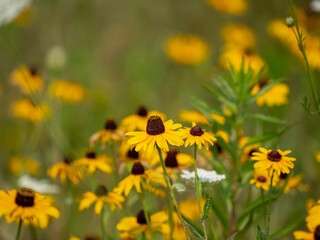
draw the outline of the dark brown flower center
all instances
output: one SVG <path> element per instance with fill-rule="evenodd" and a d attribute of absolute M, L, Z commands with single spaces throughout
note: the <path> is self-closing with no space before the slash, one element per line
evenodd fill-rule
<path fill-rule="evenodd" d="M 32 66 L 29 66 L 29 70 L 31 75 L 34 76 L 36 76 L 38 71 L 36 67 Z"/>
<path fill-rule="evenodd" d="M 176 149 L 170 149 L 168 153 L 167 154 L 165 161 L 165 166 L 170 168 L 174 168 L 178 167 L 178 164 L 176 156 L 177 156 L 178 152 Z"/>
<path fill-rule="evenodd" d="M 143 106 L 140 106 L 137 112 L 137 115 L 144 117 L 146 117 L 148 113 L 147 109 Z"/>
<path fill-rule="evenodd" d="M 214 143 L 214 146 L 217 150 L 218 154 L 221 154 L 223 150 L 220 144 L 216 143 L 215 145 Z"/>
<path fill-rule="evenodd" d="M 68 164 L 68 165 L 72 163 L 73 159 L 71 156 L 64 156 L 63 159 L 64 163 Z"/>
<path fill-rule="evenodd" d="M 165 132 L 165 128 L 163 123 L 160 117 L 158 116 L 151 116 L 148 120 L 147 124 L 146 131 L 149 135 L 157 135 L 161 134 Z"/>
<path fill-rule="evenodd" d="M 315 230 L 314 235 L 314 239 L 316 240 L 320 240 L 320 225 L 318 225 Z"/>
<path fill-rule="evenodd" d="M 100 240 L 100 237 L 99 237 L 95 235 L 87 235 L 86 237 L 85 235 L 85 240 Z"/>
<path fill-rule="evenodd" d="M 251 149 L 249 153 L 248 152 L 248 156 L 252 157 L 254 152 L 258 152 L 257 149 Z"/>
<path fill-rule="evenodd" d="M 127 155 L 128 158 L 135 159 L 139 159 L 139 152 L 135 151 L 135 147 L 133 147 L 133 148 L 128 150 Z"/>
<path fill-rule="evenodd" d="M 285 180 L 288 176 L 289 175 L 285 173 L 281 173 L 280 175 L 280 179 Z"/>
<path fill-rule="evenodd" d="M 279 152 L 275 150 L 272 150 L 274 151 L 269 152 L 267 156 L 269 160 L 274 162 L 278 162 L 280 161 L 282 156 L 281 156 Z"/>
<path fill-rule="evenodd" d="M 256 179 L 260 182 L 264 183 L 268 180 L 263 176 L 260 176 Z"/>
<path fill-rule="evenodd" d="M 20 188 L 17 190 L 17 194 L 15 199 L 15 203 L 20 206 L 25 207 L 30 207 L 34 206 L 34 203 L 35 193 L 32 189 L 26 188 Z"/>
<path fill-rule="evenodd" d="M 107 119 L 106 123 L 105 124 L 105 130 L 113 130 L 117 129 L 117 126 L 114 120 L 112 119 Z"/>
<path fill-rule="evenodd" d="M 95 159 L 96 157 L 96 155 L 94 151 L 88 151 L 86 154 L 86 158 Z"/>
<path fill-rule="evenodd" d="M 147 224 L 147 222 L 144 211 L 142 209 L 137 215 L 137 222 L 140 224 Z"/>
<path fill-rule="evenodd" d="M 194 136 L 200 136 L 204 134 L 204 132 L 200 126 L 196 125 L 197 126 L 192 127 L 190 131 L 190 134 Z"/>
<path fill-rule="evenodd" d="M 253 48 L 247 48 L 246 50 L 245 48 L 244 54 L 248 56 L 253 55 L 255 51 L 254 50 Z"/>
<path fill-rule="evenodd" d="M 260 89 L 264 87 L 266 84 L 267 86 L 268 80 L 267 78 L 260 78 L 258 83 L 260 88 Z"/>
<path fill-rule="evenodd" d="M 141 163 L 137 162 L 135 163 L 134 164 L 132 168 L 131 173 L 131 174 L 136 175 L 140 175 L 144 174 L 144 170 L 145 172 L 143 165 Z"/>
<path fill-rule="evenodd" d="M 95 192 L 97 196 L 102 196 L 107 195 L 108 191 L 105 185 L 101 184 L 99 185 L 97 186 L 99 187 L 97 187 Z"/>

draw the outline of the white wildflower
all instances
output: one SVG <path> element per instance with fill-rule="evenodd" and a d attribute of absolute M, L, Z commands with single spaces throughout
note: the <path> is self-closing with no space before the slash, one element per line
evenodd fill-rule
<path fill-rule="evenodd" d="M 204 169 L 198 168 L 197 171 L 198 177 L 200 182 L 203 183 L 214 183 L 219 182 L 225 179 L 226 178 L 224 174 L 217 174 L 217 172 L 213 170 L 212 171 L 208 171 Z M 183 174 L 181 174 L 182 179 L 193 180 L 194 182 L 195 178 L 195 173 L 194 171 L 190 172 L 186 170 L 182 170 Z"/>
<path fill-rule="evenodd" d="M 17 185 L 20 187 L 25 187 L 30 188 L 42 194 L 56 194 L 60 192 L 60 190 L 59 186 L 52 184 L 47 180 L 45 179 L 40 180 L 33 178 L 28 175 L 22 175 L 17 181 Z"/>
<path fill-rule="evenodd" d="M 55 45 L 57 46 L 53 46 L 48 52 L 46 58 L 46 63 L 49 68 L 54 70 L 58 70 L 63 68 L 66 65 L 67 59 L 66 53 L 64 47 L 59 45 Z"/>
<path fill-rule="evenodd" d="M 316 12 L 320 13 L 320 0 L 314 0 L 310 2 L 310 6 L 311 10 L 314 10 L 312 11 Z"/>
<path fill-rule="evenodd" d="M 0 0 L 0 26 L 3 25 L 7 24 L 11 22 L 17 18 L 21 12 L 27 8 L 31 5 L 31 0 Z"/>

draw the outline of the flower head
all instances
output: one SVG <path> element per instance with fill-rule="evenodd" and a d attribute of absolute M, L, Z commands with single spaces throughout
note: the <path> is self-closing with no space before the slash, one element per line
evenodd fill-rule
<path fill-rule="evenodd" d="M 192 125 L 192 128 L 188 128 L 182 129 L 180 130 L 182 138 L 182 139 L 186 139 L 185 143 L 185 147 L 190 146 L 188 145 L 193 146 L 191 145 L 196 144 L 200 150 L 201 149 L 203 144 L 208 151 L 209 147 L 209 144 L 213 145 L 217 140 L 212 133 L 208 132 L 207 132 L 198 125 L 197 126 L 194 122 Z"/>
<path fill-rule="evenodd" d="M 217 174 L 217 172 L 213 170 L 212 171 L 208 171 L 204 169 L 198 168 L 197 171 L 198 177 L 200 182 L 203 183 L 216 183 L 221 181 L 225 179 L 227 177 L 223 174 Z M 195 181 L 195 172 L 193 171 L 191 172 L 186 170 L 182 170 L 181 178 L 188 180 L 192 180 Z"/>
<path fill-rule="evenodd" d="M 24 93 L 30 93 L 42 90 L 43 86 L 43 79 L 38 75 L 37 70 L 33 68 L 29 68 L 25 66 L 21 67 L 22 68 L 17 69 L 13 72 L 11 76 L 11 80 L 13 84 L 19 86 Z"/>
<path fill-rule="evenodd" d="M 31 189 L 25 188 L 18 188 L 20 189 L 7 191 L 0 190 L 0 217 L 5 216 L 7 223 L 18 222 L 20 218 L 24 225 L 31 225 L 42 228 L 46 228 L 48 224 L 51 217 L 58 218 L 60 217 L 60 213 L 58 209 L 54 206 L 52 198 L 45 195 L 40 194 L 36 192 Z"/>
<path fill-rule="evenodd" d="M 169 57 L 174 61 L 178 63 L 190 65 L 196 65 L 202 62 L 208 58 L 209 50 L 207 43 L 202 39 L 198 36 L 191 34 L 183 34 L 169 38 L 166 45 L 166 52 Z"/>
<path fill-rule="evenodd" d="M 127 136 L 134 136 L 126 142 L 130 145 L 135 146 L 135 150 L 139 152 L 141 149 L 150 153 L 152 152 L 156 145 L 164 151 L 169 151 L 168 143 L 175 146 L 180 146 L 183 144 L 183 140 L 180 137 L 179 133 L 175 130 L 181 127 L 181 124 L 174 124 L 172 120 L 168 120 L 164 124 L 159 116 L 151 116 L 148 120 L 145 131 L 141 131 L 131 132 L 126 133 Z"/>
<path fill-rule="evenodd" d="M 257 188 L 261 188 L 265 191 L 268 191 L 271 184 L 271 178 L 267 170 L 255 169 L 252 173 L 252 177 L 254 177 L 250 180 L 250 184 L 255 184 Z M 279 180 L 279 178 L 276 174 L 273 179 L 273 181 L 272 185 L 275 186 L 276 186 Z"/>
<path fill-rule="evenodd" d="M 293 161 L 297 160 L 296 159 L 292 157 L 287 157 L 286 155 L 290 154 L 292 152 L 289 150 L 283 151 L 279 149 L 277 150 L 272 150 L 270 149 L 268 150 L 260 146 L 259 151 L 261 152 L 254 152 L 252 158 L 251 156 L 251 160 L 256 160 L 258 161 L 254 164 L 254 168 L 260 168 L 264 170 L 268 170 L 271 177 L 271 175 L 273 171 L 274 170 L 278 176 L 282 173 L 286 173 L 286 174 L 290 173 L 290 169 L 293 169 L 294 167 Z"/>
<path fill-rule="evenodd" d="M 200 124 L 205 124 L 210 125 L 209 120 L 202 114 L 198 111 L 193 111 L 185 110 L 180 112 L 179 117 L 180 121 L 192 123 L 193 122 Z M 223 125 L 225 122 L 225 118 L 222 116 L 214 113 L 210 113 L 211 116 L 214 120 Z"/>
<path fill-rule="evenodd" d="M 285 183 L 286 185 L 284 189 L 284 193 L 288 193 L 292 190 L 294 189 L 302 191 L 307 191 L 309 187 L 308 185 L 305 185 L 301 183 L 303 177 L 300 173 L 300 175 L 295 175 L 295 176 L 292 174 L 281 173 L 279 177 L 280 180 L 280 184 L 281 188 Z"/>
<path fill-rule="evenodd" d="M 236 15 L 242 15 L 247 11 L 248 5 L 247 0 L 230 0 L 226 1 L 216 0 L 207 0 L 209 4 L 217 10 L 226 13 Z"/>
<path fill-rule="evenodd" d="M 110 193 L 104 185 L 99 185 L 96 191 L 96 193 L 90 192 L 86 192 L 80 196 L 79 201 L 80 201 L 79 206 L 79 210 L 82 211 L 82 210 L 87 209 L 94 203 L 95 203 L 95 213 L 99 216 L 101 212 L 104 205 L 109 205 L 112 212 L 113 211 L 118 207 L 122 210 L 122 204 L 125 200 L 126 199 L 122 196 L 112 191 Z"/>
<path fill-rule="evenodd" d="M 52 82 L 50 86 L 50 92 L 52 96 L 62 101 L 67 103 L 74 104 L 82 101 L 84 97 L 85 92 L 85 88 L 80 84 L 63 80 L 57 80 L 53 82 Z"/>

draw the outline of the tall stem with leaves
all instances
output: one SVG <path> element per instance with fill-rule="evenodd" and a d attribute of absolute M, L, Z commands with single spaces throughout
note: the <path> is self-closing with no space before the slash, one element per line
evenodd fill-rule
<path fill-rule="evenodd" d="M 19 220 L 17 232 L 16 236 L 16 240 L 19 240 L 20 238 L 21 231 L 22 225 L 22 219 L 20 218 Z"/>

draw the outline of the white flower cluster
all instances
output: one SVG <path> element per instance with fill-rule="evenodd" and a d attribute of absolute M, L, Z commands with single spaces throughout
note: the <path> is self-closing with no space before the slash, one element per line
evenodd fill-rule
<path fill-rule="evenodd" d="M 312 10 L 319 13 L 320 11 L 320 0 L 314 0 L 310 2 L 310 6 L 311 10 Z"/>
<path fill-rule="evenodd" d="M 214 183 L 219 182 L 225 179 L 226 178 L 224 174 L 217 174 L 217 172 L 213 170 L 212 171 L 208 171 L 204 169 L 198 168 L 197 171 L 198 177 L 200 182 L 203 183 Z M 195 180 L 195 173 L 194 171 L 190 172 L 186 170 L 182 170 L 183 174 L 181 174 L 181 176 L 183 179 L 190 180 Z"/>
<path fill-rule="evenodd" d="M 15 19 L 22 11 L 31 5 L 31 0 L 0 0 L 0 26 L 9 23 Z"/>

